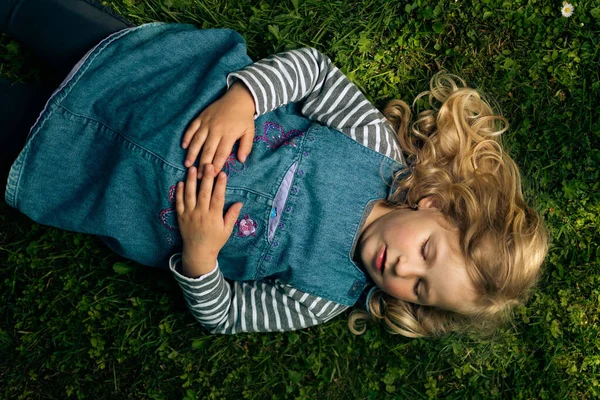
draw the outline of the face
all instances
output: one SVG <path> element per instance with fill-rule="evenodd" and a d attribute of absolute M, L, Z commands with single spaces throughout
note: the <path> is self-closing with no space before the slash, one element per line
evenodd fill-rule
<path fill-rule="evenodd" d="M 380 205 L 374 207 L 361 233 L 357 247 L 362 262 L 375 284 L 385 292 L 395 298 L 418 304 L 438 307 L 455 311 L 467 311 L 477 298 L 474 288 L 465 268 L 466 263 L 459 251 L 459 236 L 457 231 L 448 229 L 428 198 L 424 198 L 419 204 L 418 210 L 406 209 L 393 209 Z"/>

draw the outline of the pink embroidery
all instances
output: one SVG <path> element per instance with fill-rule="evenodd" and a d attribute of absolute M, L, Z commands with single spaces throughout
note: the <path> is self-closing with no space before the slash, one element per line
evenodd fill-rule
<path fill-rule="evenodd" d="M 173 185 L 169 190 L 169 202 L 171 203 L 171 207 L 164 209 L 160 211 L 160 219 L 162 224 L 168 229 L 172 231 L 176 231 L 179 229 L 174 205 L 175 203 L 175 197 L 176 185 Z"/>
<path fill-rule="evenodd" d="M 233 151 L 232 152 L 228 157 L 226 160 L 225 165 L 225 170 L 226 174 L 229 178 L 231 172 L 242 172 L 246 168 L 245 164 L 240 162 L 237 158 L 236 154 L 238 149 L 234 147 Z M 241 169 L 240 167 L 241 164 Z"/>
<path fill-rule="evenodd" d="M 291 130 L 286 133 L 281 125 L 270 122 L 265 122 L 263 134 L 255 137 L 253 142 L 264 142 L 269 149 L 275 150 L 283 146 L 289 146 L 296 147 L 297 138 L 303 137 L 303 131 L 297 130 Z"/>
<path fill-rule="evenodd" d="M 176 185 L 173 185 L 169 190 L 169 201 L 172 205 L 168 208 L 164 209 L 160 211 L 159 216 L 161 223 L 169 230 L 162 235 L 170 245 L 174 245 L 176 242 L 177 233 L 176 233 L 179 229 L 175 207 L 174 208 L 175 200 Z"/>
<path fill-rule="evenodd" d="M 242 219 L 237 221 L 236 224 L 238 228 L 237 236 L 246 237 L 250 235 L 255 236 L 256 226 L 257 228 L 257 223 L 251 219 L 247 213 Z"/>

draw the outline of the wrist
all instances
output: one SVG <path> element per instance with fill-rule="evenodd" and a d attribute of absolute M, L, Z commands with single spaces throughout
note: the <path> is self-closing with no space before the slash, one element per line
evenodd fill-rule
<path fill-rule="evenodd" d="M 182 274 L 190 278 L 197 278 L 210 272 L 214 269 L 217 262 L 217 257 L 213 256 L 196 253 L 191 252 L 184 249 L 182 256 Z"/>
<path fill-rule="evenodd" d="M 236 103 L 243 108 L 253 115 L 256 111 L 256 107 L 253 95 L 243 81 L 238 80 L 232 84 L 227 93 L 231 95 L 236 97 Z"/>

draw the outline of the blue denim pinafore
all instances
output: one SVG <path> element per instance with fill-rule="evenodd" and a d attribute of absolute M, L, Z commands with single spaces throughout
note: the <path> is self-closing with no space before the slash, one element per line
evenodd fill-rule
<path fill-rule="evenodd" d="M 186 152 L 180 145 L 183 133 L 191 120 L 226 91 L 226 75 L 251 63 L 240 35 L 227 29 L 199 30 L 189 25 L 155 23 L 120 32 L 106 39 L 87 55 L 70 77 L 54 94 L 31 131 L 27 144 L 11 168 L 5 196 L 7 202 L 37 222 L 69 230 L 97 235 L 116 253 L 145 265 L 166 267 L 170 255 L 181 250 L 175 207 L 175 184 L 185 180 L 186 170 L 183 164 Z M 392 175 L 400 166 L 394 161 L 358 143 L 342 133 L 310 121 L 299 113 L 297 105 L 290 104 L 258 118 L 252 153 L 244 164 L 237 161 L 235 147 L 224 168 L 228 176 L 226 207 L 240 200 L 244 206 L 231 236 L 219 255 L 219 265 L 226 278 L 240 281 L 278 278 L 302 291 L 350 306 L 355 303 L 369 279 L 352 258 L 362 219 L 373 202 L 387 197 L 392 181 Z"/>

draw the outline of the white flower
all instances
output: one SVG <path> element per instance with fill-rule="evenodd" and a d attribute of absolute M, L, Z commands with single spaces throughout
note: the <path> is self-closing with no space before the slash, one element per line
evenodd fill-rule
<path fill-rule="evenodd" d="M 573 14 L 574 6 L 571 4 L 565 1 L 564 3 L 563 1 L 563 6 L 561 10 L 561 12 L 563 16 L 568 18 L 569 17 Z"/>

